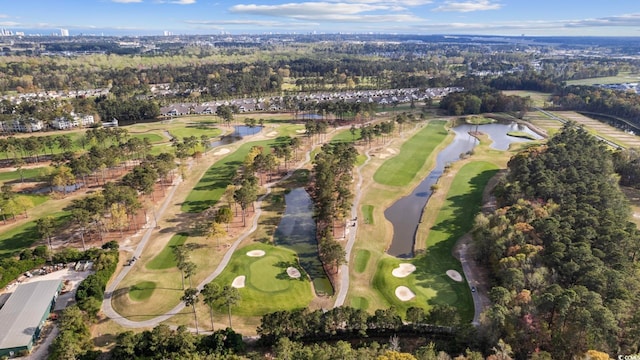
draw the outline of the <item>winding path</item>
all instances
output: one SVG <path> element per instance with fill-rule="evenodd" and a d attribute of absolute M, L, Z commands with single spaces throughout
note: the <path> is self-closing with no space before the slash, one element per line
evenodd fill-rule
<path fill-rule="evenodd" d="M 340 287 L 333 307 L 338 307 L 344 305 L 350 284 L 349 267 L 348 263 L 350 259 L 350 255 L 356 239 L 357 227 L 357 221 L 354 222 L 354 227 L 349 231 L 348 238 L 345 248 L 345 257 L 346 263 L 339 268 L 341 278 L 340 283 Z M 368 163 L 371 158 L 367 150 L 365 154 L 367 158 L 365 162 L 357 168 L 358 182 L 356 186 L 357 190 L 351 210 L 351 219 L 357 218 L 358 208 L 362 193 L 362 189 L 363 177 L 360 170 Z"/>
<path fill-rule="evenodd" d="M 102 306 L 102 310 L 105 315 L 120 325 L 127 328 L 133 328 L 154 327 L 169 319 L 183 310 L 185 306 L 185 302 L 180 302 L 173 308 L 164 314 L 151 319 L 140 321 L 132 321 L 122 316 L 113 309 L 111 301 L 114 292 L 119 284 L 129 272 L 132 267 L 128 266 L 123 268 L 113 281 L 109 285 L 106 289 Z M 217 277 L 225 269 L 238 246 L 250 235 L 257 229 L 258 223 L 262 210 L 261 205 L 264 198 L 270 194 L 272 187 L 276 184 L 272 182 L 265 185 L 267 191 L 256 202 L 256 210 L 253 217 L 252 226 L 246 231 L 232 244 L 223 257 L 220 263 L 214 271 L 197 286 L 198 291 L 202 290 L 205 285 Z M 135 249 L 133 256 L 139 257 L 151 236 L 155 228 L 149 227 L 145 233 L 141 241 Z M 161 218 L 172 199 L 178 186 L 175 184 L 167 196 L 157 214 L 157 218 Z M 290 177 L 294 172 L 302 167 L 311 160 L 310 151 L 305 153 L 305 160 L 295 168 L 289 170 L 285 176 L 278 181 L 284 180 Z"/>

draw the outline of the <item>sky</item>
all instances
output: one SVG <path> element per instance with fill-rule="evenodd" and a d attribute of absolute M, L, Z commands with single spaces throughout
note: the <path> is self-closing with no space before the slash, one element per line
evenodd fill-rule
<path fill-rule="evenodd" d="M 637 0 L 379 0 L 311 0 L 295 2 L 288 0 L 0 0 L 0 28 L 42 34 L 60 33 L 59 28 L 68 29 L 70 35 L 88 34 L 121 35 L 161 35 L 166 31 L 176 34 L 195 34 L 338 33 L 475 34 L 479 35 L 574 36 L 640 36 L 640 5 Z"/>

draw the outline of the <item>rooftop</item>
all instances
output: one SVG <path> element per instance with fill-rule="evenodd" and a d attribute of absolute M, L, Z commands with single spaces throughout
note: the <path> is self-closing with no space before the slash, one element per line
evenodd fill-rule
<path fill-rule="evenodd" d="M 23 284 L 18 287 L 0 310 L 0 345 L 0 349 L 5 349 L 25 346 L 29 345 L 36 330 L 39 326 L 43 316 L 49 309 L 54 296 L 61 286 L 61 280 L 48 280 L 46 281 L 40 281 Z"/>

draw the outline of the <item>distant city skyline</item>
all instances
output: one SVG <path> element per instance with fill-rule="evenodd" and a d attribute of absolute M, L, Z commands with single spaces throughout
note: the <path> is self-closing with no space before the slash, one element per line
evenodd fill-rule
<path fill-rule="evenodd" d="M 27 34 L 61 34 L 61 30 L 67 30 L 70 36 L 85 34 L 99 35 L 234 34 L 293 33 L 381 33 L 442 34 L 556 36 L 640 36 L 640 9 L 635 1 L 625 0 L 597 1 L 573 0 L 403 0 L 327 0 L 296 2 L 284 0 L 68 0 L 53 2 L 49 0 L 22 0 L 18 1 L 4 1 L 0 10 L 0 28 Z"/>

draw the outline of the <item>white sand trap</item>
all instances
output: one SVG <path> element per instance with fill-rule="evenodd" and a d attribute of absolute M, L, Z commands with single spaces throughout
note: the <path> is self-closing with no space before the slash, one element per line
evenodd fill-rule
<path fill-rule="evenodd" d="M 224 148 L 217 150 L 212 154 L 215 155 L 221 155 L 228 154 L 230 151 L 230 149 Z"/>
<path fill-rule="evenodd" d="M 297 132 L 295 133 L 302 134 L 306 133 L 306 129 L 299 129 L 295 131 Z"/>
<path fill-rule="evenodd" d="M 296 279 L 301 277 L 301 273 L 300 272 L 297 268 L 293 267 L 288 267 L 286 271 L 287 271 L 287 273 L 291 278 L 295 278 Z"/>
<path fill-rule="evenodd" d="M 402 263 L 396 268 L 392 270 L 392 274 L 393 276 L 398 278 L 402 278 L 406 277 L 416 270 L 416 267 L 412 264 L 406 263 Z"/>
<path fill-rule="evenodd" d="M 451 279 L 457 282 L 462 282 L 462 280 L 463 280 L 461 275 L 458 271 L 454 270 L 447 270 L 446 273 Z"/>
<path fill-rule="evenodd" d="M 244 276 L 237 276 L 233 281 L 231 285 L 234 288 L 244 288 L 245 286 L 245 282 L 246 276 L 242 275 Z"/>
<path fill-rule="evenodd" d="M 250 257 L 260 257 L 265 255 L 265 251 L 261 250 L 253 250 L 246 253 L 246 255 Z"/>
<path fill-rule="evenodd" d="M 391 148 L 387 148 L 386 151 L 391 154 L 393 155 L 397 154 L 397 151 L 395 149 Z"/>
<path fill-rule="evenodd" d="M 273 137 L 277 135 L 279 133 L 276 131 L 271 131 L 273 132 L 269 132 L 269 133 L 265 135 L 268 137 Z"/>
<path fill-rule="evenodd" d="M 415 295 L 408 287 L 404 286 L 398 286 L 395 291 L 395 295 L 402 301 L 408 301 L 414 298 L 416 296 Z"/>

